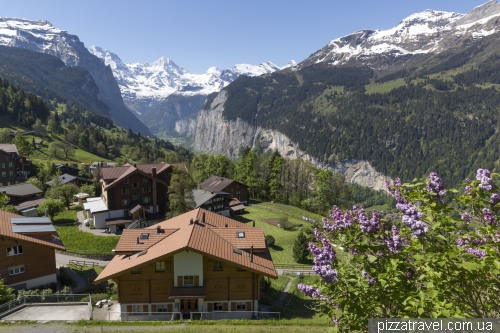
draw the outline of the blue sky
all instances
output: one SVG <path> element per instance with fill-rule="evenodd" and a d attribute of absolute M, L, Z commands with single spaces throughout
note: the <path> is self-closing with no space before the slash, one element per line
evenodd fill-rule
<path fill-rule="evenodd" d="M 466 13 L 487 0 L 422 0 L 416 1 L 386 0 L 359 0 L 355 1 L 319 0 L 297 1 L 263 0 L 178 0 L 143 0 L 139 1 L 125 0 L 86 0 L 82 1 L 54 0 L 13 0 L 3 2 L 0 8 L 0 16 L 47 20 L 55 26 L 78 36 L 86 46 L 96 45 L 114 52 L 125 62 L 152 62 L 163 55 L 193 73 L 202 73 L 212 66 L 224 69 L 239 63 L 257 64 L 268 60 L 282 67 L 291 59 L 300 62 L 335 38 L 363 29 L 389 29 L 411 14 L 429 9 Z"/>

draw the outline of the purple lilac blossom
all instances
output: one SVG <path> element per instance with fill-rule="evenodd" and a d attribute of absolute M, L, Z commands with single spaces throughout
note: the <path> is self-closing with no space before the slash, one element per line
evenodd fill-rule
<path fill-rule="evenodd" d="M 335 315 L 333 315 L 332 320 L 337 326 L 341 327 L 340 323 L 339 322 L 339 321 Z"/>
<path fill-rule="evenodd" d="M 471 183 L 471 179 L 470 178 L 466 178 L 466 182 Z"/>
<path fill-rule="evenodd" d="M 393 224 L 392 229 L 393 236 L 387 239 L 385 239 L 386 247 L 387 245 L 388 250 L 394 253 L 398 253 L 403 247 L 402 241 L 398 230 L 396 226 L 394 225 Z"/>
<path fill-rule="evenodd" d="M 460 247 L 464 246 L 465 242 L 463 238 L 457 238 L 457 246 L 461 246 Z"/>
<path fill-rule="evenodd" d="M 490 171 L 486 169 L 478 169 L 477 172 L 476 179 L 481 181 L 481 183 L 479 186 L 481 189 L 486 190 L 492 190 L 492 179 L 490 173 Z"/>
<path fill-rule="evenodd" d="M 492 195 L 491 194 L 490 200 L 490 204 L 491 208 L 492 208 L 500 202 L 500 195 L 496 193 Z"/>
<path fill-rule="evenodd" d="M 487 255 L 486 252 L 478 249 L 471 248 L 467 248 L 466 251 L 466 252 L 471 253 L 475 255 L 480 258 L 482 258 L 486 256 Z"/>
<path fill-rule="evenodd" d="M 482 211 L 484 219 L 489 225 L 493 225 L 497 226 L 498 224 L 498 222 L 496 218 L 489 209 L 485 208 L 484 207 Z"/>
<path fill-rule="evenodd" d="M 353 206 L 353 211 L 354 213 L 357 217 L 360 225 L 361 231 L 365 233 L 370 232 L 376 231 L 380 229 L 380 219 L 375 209 L 373 212 L 372 219 L 368 219 L 362 206 L 358 210 L 356 206 Z"/>
<path fill-rule="evenodd" d="M 471 218 L 470 214 L 469 214 L 466 212 L 464 212 L 461 217 L 466 223 L 468 225 L 470 224 Z"/>
<path fill-rule="evenodd" d="M 316 287 L 303 284 L 298 284 L 298 289 L 307 296 L 312 298 L 316 298 L 321 296 L 320 289 L 316 288 Z"/>
<path fill-rule="evenodd" d="M 470 192 L 472 189 L 472 187 L 470 186 L 466 186 L 464 190 L 464 194 L 466 194 L 470 193 Z"/>
<path fill-rule="evenodd" d="M 431 180 L 430 181 L 429 185 L 428 183 L 426 188 L 428 192 L 432 192 L 437 194 L 437 195 L 441 197 L 445 195 L 446 191 L 445 193 L 444 187 L 441 180 L 435 172 L 431 172 L 427 178 Z"/>
<path fill-rule="evenodd" d="M 322 248 L 313 243 L 309 243 L 309 247 L 314 257 L 314 265 L 312 269 L 320 276 L 321 276 L 325 283 L 334 283 L 337 279 L 337 271 L 331 268 L 331 264 L 336 258 L 336 253 L 331 244 L 325 236 L 316 229 L 314 231 L 315 238 L 322 243 Z"/>

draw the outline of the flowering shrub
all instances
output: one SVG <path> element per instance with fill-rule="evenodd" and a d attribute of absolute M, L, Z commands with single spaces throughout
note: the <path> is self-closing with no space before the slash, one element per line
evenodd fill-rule
<path fill-rule="evenodd" d="M 467 179 L 464 184 L 465 191 L 461 193 L 455 189 L 445 189 L 437 173 L 431 173 L 427 179 L 417 179 L 410 183 L 402 184 L 397 178 L 392 186 L 388 183 L 388 190 L 397 200 L 397 207 L 401 213 L 401 221 L 380 218 L 375 210 L 369 217 L 364 209 L 355 207 L 343 212 L 335 206 L 330 213 L 330 219 L 323 218 L 323 227 L 314 231 L 316 242 L 309 245 L 314 258 L 314 270 L 323 280 L 313 286 L 299 284 L 299 290 L 316 300 L 316 310 L 331 317 L 338 332 L 367 331 L 368 318 L 439 317 L 473 317 L 492 318 L 500 316 L 499 281 L 500 267 L 499 255 L 500 233 L 498 222 L 500 196 L 493 180 L 500 175 L 491 173 L 487 170 L 478 169 L 476 180 Z M 343 251 L 341 260 L 337 260 L 337 251 Z"/>

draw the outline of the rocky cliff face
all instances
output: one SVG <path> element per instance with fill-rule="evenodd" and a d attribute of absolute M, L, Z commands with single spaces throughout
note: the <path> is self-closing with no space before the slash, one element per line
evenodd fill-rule
<path fill-rule="evenodd" d="M 279 151 L 282 156 L 293 159 L 300 158 L 310 161 L 317 167 L 330 169 L 335 172 L 339 172 L 345 175 L 347 181 L 378 190 L 385 189 L 385 182 L 388 178 L 374 169 L 368 162 L 359 160 L 348 160 L 328 165 L 321 163 L 303 151 L 285 135 L 277 131 L 251 125 L 238 118 L 234 120 L 223 119 L 224 104 L 228 95 L 223 89 L 213 100 L 208 110 L 202 109 L 195 115 L 177 121 L 175 127 L 176 132 L 191 139 L 194 143 L 194 150 L 198 152 L 223 154 L 231 158 L 236 158 L 240 148 L 248 146 L 253 148 L 257 146 L 263 151 L 270 149 Z"/>

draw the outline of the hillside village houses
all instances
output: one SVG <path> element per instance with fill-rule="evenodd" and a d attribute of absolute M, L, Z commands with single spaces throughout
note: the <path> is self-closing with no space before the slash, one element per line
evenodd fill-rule
<path fill-rule="evenodd" d="M 120 167 L 101 168 L 102 179 L 100 181 L 102 193 L 101 197 L 93 198 L 88 198 L 84 206 L 88 217 L 95 228 L 108 228 L 112 232 L 116 233 L 133 223 L 140 223 L 139 228 L 164 220 L 165 213 L 168 209 L 168 196 L 167 192 L 173 167 L 185 167 L 181 165 L 176 165 L 163 162 L 156 164 L 126 164 Z"/>
<path fill-rule="evenodd" d="M 173 313 L 181 313 L 183 318 L 202 318 L 206 319 L 235 318 L 250 318 L 255 316 L 260 296 L 260 282 L 263 277 L 277 278 L 277 274 L 266 243 L 263 230 L 203 209 L 199 208 L 144 229 L 130 229 L 124 230 L 115 250 L 115 256 L 96 279 L 94 284 L 99 284 L 111 279 L 117 283 L 122 320 L 167 320 L 172 319 Z"/>
<path fill-rule="evenodd" d="M 16 184 L 19 182 L 25 182 L 27 178 L 31 173 L 30 169 L 31 167 L 31 159 L 20 155 L 17 148 L 15 144 L 0 144 L 0 186 L 3 186 Z"/>

